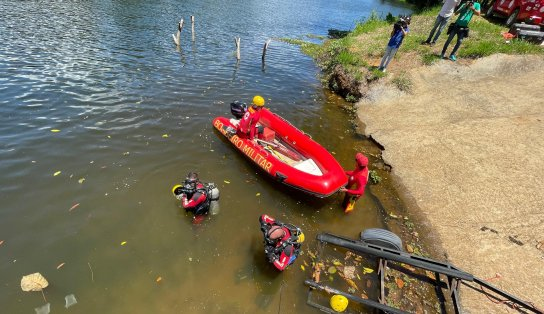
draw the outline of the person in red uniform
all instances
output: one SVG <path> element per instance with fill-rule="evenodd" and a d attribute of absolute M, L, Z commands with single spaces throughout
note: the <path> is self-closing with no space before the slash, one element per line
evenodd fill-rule
<path fill-rule="evenodd" d="M 369 175 L 367 166 L 368 164 L 368 158 L 361 153 L 357 153 L 355 157 L 356 163 L 356 168 L 352 171 L 344 171 L 348 177 L 348 182 L 347 186 L 340 189 L 341 192 L 346 192 L 346 194 L 342 206 L 347 214 L 353 210 L 355 203 L 364 193 L 366 185 L 368 181 L 368 175 Z"/>
<path fill-rule="evenodd" d="M 300 251 L 301 244 L 304 240 L 304 235 L 299 228 L 289 224 L 284 224 L 270 216 L 264 214 L 259 217 L 261 232 L 262 230 L 265 242 L 265 253 L 270 263 L 272 263 L 278 270 L 283 271 L 288 266 L 294 262 Z"/>
<path fill-rule="evenodd" d="M 196 216 L 200 216 L 205 214 L 208 212 L 210 204 L 205 186 L 199 180 L 197 172 L 190 172 L 187 176 L 184 183 L 183 187 L 181 187 L 181 194 L 178 195 L 178 199 L 180 199 L 183 207 L 186 211 L 190 211 Z"/>
<path fill-rule="evenodd" d="M 258 95 L 253 98 L 252 104 L 249 108 L 245 113 L 238 125 L 237 132 L 239 136 L 243 138 L 247 138 L 251 140 L 255 137 L 256 131 L 256 125 L 260 118 L 260 109 L 264 106 L 265 102 L 264 98 Z"/>

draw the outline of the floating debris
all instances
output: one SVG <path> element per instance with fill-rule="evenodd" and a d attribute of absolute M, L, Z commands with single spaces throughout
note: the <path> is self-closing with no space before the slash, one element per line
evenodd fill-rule
<path fill-rule="evenodd" d="M 160 283 L 162 281 L 162 277 L 158 276 L 160 277 L 157 277 L 155 281 L 157 282 L 155 283 Z"/>
<path fill-rule="evenodd" d="M 21 289 L 24 291 L 41 291 L 48 286 L 48 281 L 39 273 L 32 273 L 34 274 L 27 275 L 22 277 L 21 282 Z"/>
<path fill-rule="evenodd" d="M 50 303 L 48 303 L 40 307 L 35 308 L 36 314 L 49 314 L 50 312 Z"/>
<path fill-rule="evenodd" d="M 79 184 L 81 184 L 87 179 L 83 178 L 80 178 L 78 181 Z"/>
<path fill-rule="evenodd" d="M 61 174 L 61 171 L 58 171 L 54 173 L 53 176 L 57 176 Z"/>
<path fill-rule="evenodd" d="M 51 129 L 50 131 L 53 133 L 57 133 L 61 131 L 58 129 Z"/>
<path fill-rule="evenodd" d="M 57 270 L 61 268 L 65 265 L 65 262 L 63 262 L 59 264 L 56 268 Z"/>
<path fill-rule="evenodd" d="M 127 241 L 124 241 L 119 244 L 122 246 L 126 245 Z"/>
<path fill-rule="evenodd" d="M 345 266 L 343 270 L 343 274 L 346 279 L 354 279 L 355 277 L 355 270 L 356 270 L 355 266 Z"/>
<path fill-rule="evenodd" d="M 73 293 L 69 295 L 65 296 L 65 308 L 68 308 L 78 303 Z"/>
<path fill-rule="evenodd" d="M 70 212 L 76 208 L 81 204 L 79 203 L 77 203 L 73 205 L 69 210 L 69 212 Z"/>

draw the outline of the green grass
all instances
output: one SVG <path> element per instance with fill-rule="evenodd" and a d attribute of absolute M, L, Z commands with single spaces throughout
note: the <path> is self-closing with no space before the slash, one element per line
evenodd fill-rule
<path fill-rule="evenodd" d="M 413 84 L 411 80 L 405 72 L 401 72 L 398 76 L 394 77 L 391 82 L 400 90 L 407 93 L 411 93 L 412 92 Z"/>
<path fill-rule="evenodd" d="M 351 33 L 350 36 L 357 36 L 361 34 L 370 33 L 375 31 L 378 29 L 382 28 L 391 24 L 385 20 L 379 18 L 375 11 L 373 11 L 369 17 L 365 20 L 362 21 L 358 23 L 357 24 L 354 29 Z"/>
<path fill-rule="evenodd" d="M 322 45 L 305 41 L 306 40 L 291 38 L 277 38 L 278 41 L 286 42 L 287 43 L 300 46 L 302 52 L 314 58 L 315 59 L 316 58 L 322 53 L 323 47 Z"/>

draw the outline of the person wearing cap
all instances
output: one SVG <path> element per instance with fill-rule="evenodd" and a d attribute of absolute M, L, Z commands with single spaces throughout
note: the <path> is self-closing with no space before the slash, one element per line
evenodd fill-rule
<path fill-rule="evenodd" d="M 378 70 L 385 72 L 388 65 L 395 55 L 397 51 L 400 47 L 402 43 L 404 38 L 409 31 L 409 25 L 411 21 L 411 17 L 407 16 L 402 16 L 399 21 L 394 24 L 393 29 L 390 36 L 391 36 L 387 45 L 385 53 L 379 65 Z"/>
<path fill-rule="evenodd" d="M 355 157 L 356 165 L 355 169 L 352 171 L 344 171 L 348 177 L 348 183 L 346 187 L 340 188 L 340 191 L 346 193 L 345 197 L 343 201 L 342 206 L 347 214 L 353 210 L 355 202 L 364 194 L 365 188 L 368 181 L 368 159 L 365 155 L 361 153 L 357 153 Z"/>
<path fill-rule="evenodd" d="M 251 140 L 255 137 L 256 131 L 256 125 L 260 118 L 260 109 L 264 106 L 265 102 L 264 98 L 257 95 L 252 99 L 252 104 L 245 113 L 238 125 L 237 132 L 239 136 L 243 138 L 247 138 Z"/>
<path fill-rule="evenodd" d="M 263 232 L 265 247 L 265 253 L 269 262 L 273 264 L 278 270 L 282 271 L 295 261 L 299 254 L 301 245 L 304 240 L 304 235 L 299 228 L 289 224 L 285 224 L 277 220 L 270 216 L 264 214 L 259 217 L 261 231 Z"/>

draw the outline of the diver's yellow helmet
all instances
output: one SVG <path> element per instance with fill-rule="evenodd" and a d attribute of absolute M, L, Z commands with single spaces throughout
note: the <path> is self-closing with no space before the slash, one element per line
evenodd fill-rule
<path fill-rule="evenodd" d="M 345 311 L 349 303 L 347 298 L 341 295 L 333 295 L 330 300 L 330 305 L 333 310 L 337 312 L 341 312 Z"/>
<path fill-rule="evenodd" d="M 255 106 L 256 104 L 256 106 L 260 107 L 264 106 L 265 102 L 264 98 L 258 95 L 256 95 L 255 97 L 254 95 L 253 101 L 252 101 Z"/>

